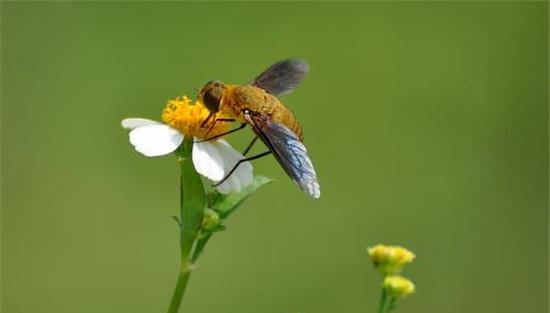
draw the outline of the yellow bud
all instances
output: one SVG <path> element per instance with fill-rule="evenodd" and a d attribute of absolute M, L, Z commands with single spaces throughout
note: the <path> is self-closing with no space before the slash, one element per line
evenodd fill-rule
<path fill-rule="evenodd" d="M 377 269 L 381 271 L 385 275 L 391 275 L 400 273 L 405 265 L 413 261 L 415 256 L 412 252 L 402 247 L 398 246 L 388 246 L 379 244 L 375 246 L 368 249 L 368 253 L 374 264 Z"/>
<path fill-rule="evenodd" d="M 399 298 L 403 298 L 408 296 L 413 293 L 414 293 L 415 289 L 415 285 L 408 279 L 401 276 L 387 276 L 384 280 L 382 288 L 387 291 L 388 295 L 394 297 Z"/>
<path fill-rule="evenodd" d="M 214 211 L 210 209 L 206 209 L 204 213 L 202 224 L 202 227 L 206 230 L 210 230 L 214 228 L 220 224 L 220 218 L 218 214 Z"/>

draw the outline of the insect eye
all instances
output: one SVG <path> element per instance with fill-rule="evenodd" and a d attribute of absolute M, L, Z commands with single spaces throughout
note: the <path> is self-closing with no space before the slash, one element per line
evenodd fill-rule
<path fill-rule="evenodd" d="M 209 89 L 211 90 L 206 91 L 203 96 L 203 101 L 208 110 L 212 112 L 216 112 L 219 111 L 219 107 L 221 98 L 221 96 L 220 92 L 217 92 L 213 89 Z"/>

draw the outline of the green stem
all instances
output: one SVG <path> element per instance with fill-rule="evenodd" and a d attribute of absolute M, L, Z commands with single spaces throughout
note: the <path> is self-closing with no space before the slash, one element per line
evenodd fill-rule
<path fill-rule="evenodd" d="M 182 301 L 191 272 L 189 269 L 187 270 L 181 270 L 178 278 L 176 286 L 173 293 L 171 302 L 168 311 L 169 313 L 173 313 L 178 312 L 180 306 Z"/>
<path fill-rule="evenodd" d="M 382 291 L 379 306 L 378 313 L 384 313 L 386 305 L 387 299 L 387 294 L 386 289 L 382 288 Z"/>
<path fill-rule="evenodd" d="M 193 143 L 192 138 L 186 138 L 177 152 L 178 161 L 181 170 L 180 181 L 180 249 L 181 256 L 180 271 L 174 292 L 169 306 L 168 313 L 177 313 L 181 304 L 192 269 L 191 252 L 197 238 L 197 235 L 200 229 L 206 202 L 203 185 L 199 175 L 194 168 L 191 157 Z"/>
<path fill-rule="evenodd" d="M 212 235 L 212 233 L 208 233 L 210 234 L 206 234 L 201 238 L 197 239 L 193 252 L 191 256 L 191 262 L 194 264 L 202 253 L 205 247 Z"/>
<path fill-rule="evenodd" d="M 391 297 L 390 300 L 387 311 L 386 312 L 388 313 L 395 309 L 396 308 L 396 304 L 397 298 L 395 297 Z"/>

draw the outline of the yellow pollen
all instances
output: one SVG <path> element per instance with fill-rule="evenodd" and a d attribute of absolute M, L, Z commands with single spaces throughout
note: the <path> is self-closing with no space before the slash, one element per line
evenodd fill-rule
<path fill-rule="evenodd" d="M 219 122 L 214 124 L 215 119 L 218 118 L 218 113 L 209 119 L 209 121 L 202 125 L 211 112 L 200 102 L 198 100 L 193 104 L 189 98 L 184 95 L 182 99 L 178 98 L 168 101 L 167 104 L 162 113 L 162 119 L 165 123 L 178 130 L 185 135 L 201 138 L 209 138 L 225 132 L 230 128 L 227 122 Z"/>

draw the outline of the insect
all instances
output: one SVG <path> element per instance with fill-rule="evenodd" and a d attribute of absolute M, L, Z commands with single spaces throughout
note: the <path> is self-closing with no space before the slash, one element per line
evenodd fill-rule
<path fill-rule="evenodd" d="M 259 137 L 269 150 L 265 152 L 239 161 L 219 184 L 229 177 L 242 162 L 254 160 L 269 154 L 273 154 L 275 158 L 291 179 L 298 185 L 301 190 L 314 198 L 320 198 L 320 188 L 315 170 L 304 145 L 302 127 L 292 113 L 277 97 L 289 93 L 303 81 L 308 71 L 308 64 L 302 60 L 288 59 L 274 64 L 258 76 L 250 83 L 246 85 L 234 85 L 226 84 L 220 81 L 211 81 L 205 84 L 199 92 L 198 97 L 209 110 L 210 114 L 203 123 L 205 126 L 210 119 L 214 118 L 212 125 L 218 122 L 240 122 L 240 126 L 225 133 L 205 140 L 211 140 L 242 129 L 248 125 L 253 129 L 255 136 L 243 153 L 244 156 L 248 153 Z M 218 111 L 223 118 L 216 118 Z"/>

